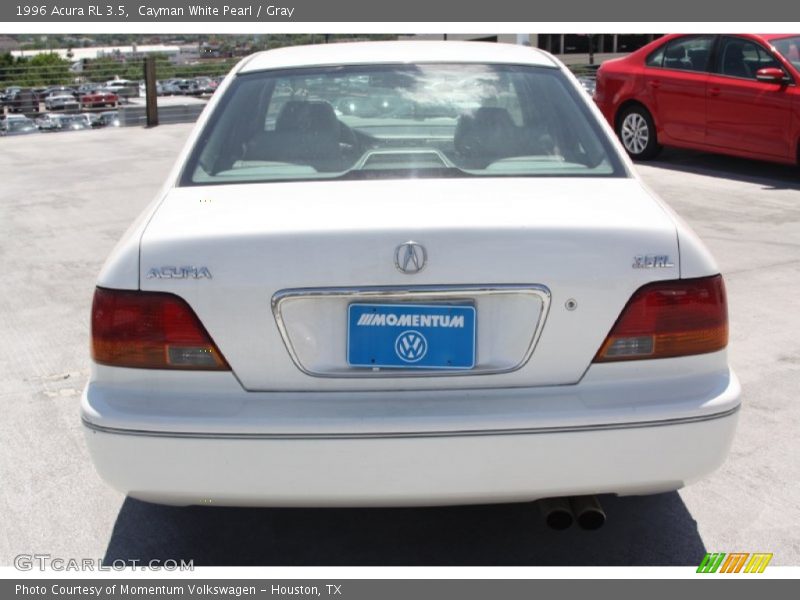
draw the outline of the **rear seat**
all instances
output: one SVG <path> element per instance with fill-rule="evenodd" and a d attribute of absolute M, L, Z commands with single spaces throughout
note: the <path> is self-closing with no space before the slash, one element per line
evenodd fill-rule
<path fill-rule="evenodd" d="M 690 66 L 690 62 L 686 54 L 686 49 L 682 46 L 668 46 L 665 52 L 664 62 L 663 64 L 664 68 L 680 69 L 685 70 Z"/>
<path fill-rule="evenodd" d="M 697 71 L 706 71 L 709 55 L 709 50 L 702 48 L 696 48 L 688 50 L 689 59 L 691 63 L 692 70 Z"/>
<path fill-rule="evenodd" d="M 276 118 L 275 131 L 262 131 L 256 134 L 247 145 L 243 158 L 247 160 L 261 160 L 309 165 L 318 170 L 340 170 L 342 161 L 339 149 L 340 124 L 331 105 L 323 101 L 287 101 Z"/>
<path fill-rule="evenodd" d="M 461 115 L 458 120 L 454 136 L 454 146 L 456 154 L 466 168 L 484 168 L 489 164 L 498 160 L 515 156 L 550 155 L 555 153 L 554 143 L 544 127 L 535 125 L 527 127 L 517 126 L 506 109 L 498 107 L 480 107 L 474 113 Z"/>

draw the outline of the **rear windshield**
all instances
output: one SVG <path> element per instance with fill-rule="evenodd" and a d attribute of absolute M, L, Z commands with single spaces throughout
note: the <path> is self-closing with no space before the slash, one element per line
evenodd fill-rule
<path fill-rule="evenodd" d="M 501 176 L 624 176 L 624 171 L 614 150 L 580 94 L 558 69 L 520 66 L 463 64 L 451 65 L 420 64 L 361 66 L 257 72 L 238 76 L 229 87 L 195 146 L 182 178 L 182 185 L 327 179 Z"/>

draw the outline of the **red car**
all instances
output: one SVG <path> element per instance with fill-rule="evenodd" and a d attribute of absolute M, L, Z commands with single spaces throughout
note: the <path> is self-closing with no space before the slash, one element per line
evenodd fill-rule
<path fill-rule="evenodd" d="M 666 35 L 625 57 L 605 62 L 598 70 L 594 99 L 632 158 L 647 159 L 654 157 L 663 145 L 680 147 L 797 165 L 800 156 L 800 34 L 772 34 L 702 35 Z"/>
<path fill-rule="evenodd" d="M 114 93 L 100 90 L 96 90 L 91 92 L 85 93 L 80 96 L 80 102 L 83 108 L 108 106 L 115 107 L 119 103 L 119 97 Z"/>

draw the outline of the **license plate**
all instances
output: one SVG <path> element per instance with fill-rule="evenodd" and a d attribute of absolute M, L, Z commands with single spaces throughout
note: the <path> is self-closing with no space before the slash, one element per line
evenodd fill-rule
<path fill-rule="evenodd" d="M 457 305 L 387 304 L 367 304 L 355 303 L 348 306 L 347 362 L 350 366 L 357 367 L 408 369 L 438 369 L 463 370 L 475 368 L 475 356 L 476 310 L 473 306 Z"/>

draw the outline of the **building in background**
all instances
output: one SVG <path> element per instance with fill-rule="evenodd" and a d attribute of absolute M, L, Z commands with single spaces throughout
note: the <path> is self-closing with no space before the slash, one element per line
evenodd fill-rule
<path fill-rule="evenodd" d="M 571 34 L 555 33 L 553 34 L 421 34 L 400 36 L 400 39 L 431 40 L 459 40 L 507 43 L 521 43 L 545 50 L 555 55 L 566 64 L 578 64 L 599 63 L 610 58 L 632 52 L 664 34 L 624 34 L 616 33 L 594 34 Z"/>
<path fill-rule="evenodd" d="M 16 39 L 6 35 L 0 35 L 0 53 L 8 52 L 19 49 L 20 43 Z"/>
<path fill-rule="evenodd" d="M 99 58 L 138 59 L 151 54 L 162 54 L 176 60 L 181 55 L 182 47 L 175 45 L 141 45 L 133 44 L 131 45 L 93 47 L 58 48 L 48 49 L 14 50 L 10 53 L 15 57 L 32 57 L 39 54 L 56 54 L 62 58 L 74 61 L 89 60 L 94 60 Z M 195 46 L 195 58 L 197 55 L 196 44 Z"/>

